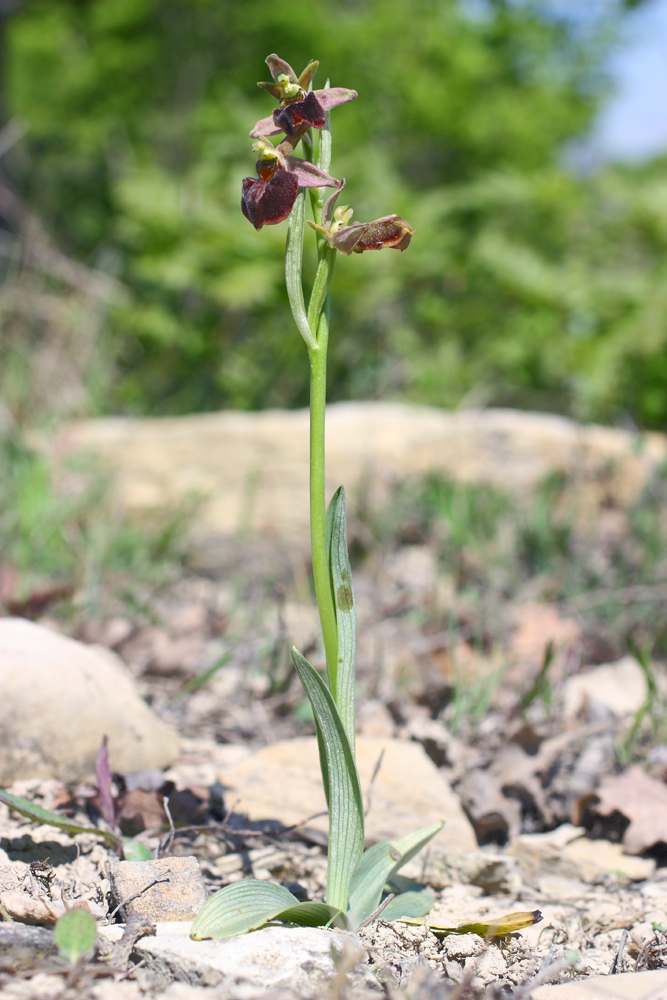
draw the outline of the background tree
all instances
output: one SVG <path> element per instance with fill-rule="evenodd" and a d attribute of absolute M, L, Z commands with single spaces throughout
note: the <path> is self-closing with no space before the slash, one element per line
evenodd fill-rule
<path fill-rule="evenodd" d="M 322 62 L 317 81 L 353 87 L 366 97 L 340 110 L 336 123 L 337 162 L 360 195 L 354 217 L 377 218 L 390 203 L 418 232 L 400 267 L 379 268 L 371 255 L 339 262 L 336 328 L 347 332 L 333 347 L 330 398 L 392 396 L 451 406 L 463 399 L 552 409 L 608 421 L 627 415 L 648 426 L 661 426 L 667 414 L 664 281 L 665 195 L 660 164 L 633 170 L 611 170 L 590 178 L 575 178 L 561 166 L 565 143 L 586 133 L 607 89 L 602 64 L 612 37 L 613 17 L 584 24 L 557 17 L 553 4 L 414 0 L 408 5 L 369 0 L 297 0 L 285 5 L 259 0 L 239 5 L 230 0 L 33 0 L 17 9 L 7 27 L 6 105 L 29 128 L 26 137 L 7 157 L 14 185 L 71 258 L 116 274 L 127 291 L 101 326 L 91 403 L 99 410 L 170 413 L 223 407 L 295 406 L 307 401 L 300 345 L 286 321 L 281 262 L 284 226 L 256 233 L 239 212 L 240 179 L 254 171 L 246 122 L 269 113 L 271 101 L 256 87 L 267 52 L 278 51 L 299 67 L 315 55 Z"/>

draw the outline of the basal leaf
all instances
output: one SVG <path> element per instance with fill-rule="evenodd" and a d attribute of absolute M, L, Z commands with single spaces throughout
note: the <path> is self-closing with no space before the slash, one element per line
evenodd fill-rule
<path fill-rule="evenodd" d="M 348 914 L 353 926 L 357 926 L 371 915 L 379 904 L 384 886 L 390 879 L 436 835 L 443 826 L 443 822 L 438 822 L 424 827 L 410 834 L 392 841 L 382 841 L 374 845 L 364 853 L 353 875 L 350 891 Z"/>
<path fill-rule="evenodd" d="M 344 488 L 340 486 L 332 498 L 327 515 L 327 535 L 332 592 L 336 616 L 338 642 L 337 665 L 335 677 L 330 679 L 333 696 L 353 750 L 355 743 L 355 667 L 356 645 L 356 613 L 352 577 L 347 544 Z"/>
<path fill-rule="evenodd" d="M 262 926 L 282 911 L 298 905 L 299 900 L 285 888 L 276 884 L 256 879 L 248 879 L 224 887 L 210 897 L 199 912 L 192 925 L 190 937 L 195 940 L 214 939 L 219 940 L 242 934 Z"/>
<path fill-rule="evenodd" d="M 342 910 L 347 909 L 350 880 L 363 852 L 364 826 L 362 795 L 353 752 L 343 724 L 331 694 L 319 675 L 306 659 L 293 646 L 292 653 L 294 665 L 312 705 L 317 725 L 320 749 L 325 758 L 329 787 L 329 833 L 327 887 L 327 903 Z"/>
<path fill-rule="evenodd" d="M 402 893 L 394 897 L 381 912 L 380 918 L 389 922 L 407 917 L 415 919 L 424 919 L 430 911 L 435 902 L 434 896 L 425 891 L 411 891 Z"/>
<path fill-rule="evenodd" d="M 120 838 L 109 831 L 81 825 L 57 813 L 45 809 L 26 799 L 0 789 L 0 801 L 6 804 L 13 810 L 39 823 L 46 824 L 63 830 L 74 835 L 81 833 L 93 834 L 101 838 L 115 850 L 120 852 L 121 844 Z"/>
<path fill-rule="evenodd" d="M 137 839 L 130 837 L 122 837 L 122 847 L 124 860 L 129 861 L 146 861 L 153 860 L 154 856 L 153 853 L 147 845 Z"/>
<path fill-rule="evenodd" d="M 274 919 L 305 926 L 317 927 L 322 926 L 332 926 L 344 929 L 349 929 L 349 925 L 345 914 L 337 908 L 321 902 L 307 901 L 298 903 L 294 906 L 285 909 L 276 915 Z"/>

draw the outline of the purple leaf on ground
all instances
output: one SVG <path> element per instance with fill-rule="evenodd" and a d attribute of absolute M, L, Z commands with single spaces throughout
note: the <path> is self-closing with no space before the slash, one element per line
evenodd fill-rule
<path fill-rule="evenodd" d="M 99 792 L 100 809 L 103 817 L 113 832 L 117 832 L 117 827 L 114 802 L 112 794 L 112 779 L 108 762 L 108 739 L 104 734 L 96 762 L 96 773 Z"/>

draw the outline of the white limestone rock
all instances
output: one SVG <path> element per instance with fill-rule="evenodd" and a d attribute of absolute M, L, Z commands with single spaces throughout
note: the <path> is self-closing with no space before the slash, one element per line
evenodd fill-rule
<path fill-rule="evenodd" d="M 112 771 L 134 772 L 147 768 L 164 768 L 178 757 L 179 739 L 176 730 L 159 719 L 138 694 L 133 679 L 125 666 L 117 656 L 101 648 L 88 646 L 23 618 L 0 618 L 0 786 L 6 787 L 18 779 L 56 777 L 65 782 L 84 780 L 94 775 L 96 756 L 104 734 L 109 739 L 109 760 Z"/>

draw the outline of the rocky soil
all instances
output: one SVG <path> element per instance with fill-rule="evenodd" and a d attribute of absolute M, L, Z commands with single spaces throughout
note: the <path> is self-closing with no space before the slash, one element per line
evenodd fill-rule
<path fill-rule="evenodd" d="M 368 840 L 395 836 L 442 818 L 445 829 L 404 874 L 432 892 L 436 902 L 425 926 L 378 922 L 337 943 L 334 961 L 327 936 L 302 947 L 295 929 L 269 928 L 244 938 L 241 967 L 225 942 L 189 942 L 186 931 L 204 893 L 247 876 L 277 880 L 301 898 L 322 898 L 326 874 L 326 827 L 310 711 L 290 663 L 290 643 L 321 667 L 318 623 L 311 597 L 307 555 L 280 538 L 198 533 L 184 556 L 157 583 L 115 579 L 102 585 L 93 603 L 85 586 L 3 595 L 6 618 L 0 620 L 0 759 L 3 788 L 88 826 L 104 827 L 110 811 L 95 773 L 95 755 L 107 736 L 115 815 L 124 835 L 135 837 L 168 866 L 157 878 L 175 880 L 179 864 L 188 875 L 175 892 L 181 909 L 174 911 L 164 881 L 139 885 L 138 903 L 117 876 L 117 855 L 94 833 L 71 835 L 0 806 L 0 990 L 2 998 L 81 996 L 97 1000 L 163 994 L 171 999 L 327 996 L 562 1000 L 667 996 L 667 731 L 664 724 L 667 684 L 660 627 L 666 598 L 659 568 L 648 582 L 629 578 L 624 590 L 612 575 L 624 558 L 630 566 L 638 543 L 621 503 L 597 497 L 595 530 L 567 555 L 615 584 L 611 614 L 595 616 L 601 589 L 563 598 L 564 569 L 534 567 L 517 586 L 508 584 L 509 550 L 458 542 L 452 517 L 447 531 L 414 515 L 411 497 L 396 500 L 392 525 L 358 507 L 349 522 L 358 613 L 358 694 L 359 768 L 368 806 Z M 73 905 L 88 908 L 98 923 L 98 950 L 73 968 L 58 957 L 51 930 L 59 915 Z M 448 932 L 459 925 L 494 921 L 511 912 L 541 912 L 533 925 L 505 936 Z M 458 545 L 456 559 L 442 560 L 443 543 Z"/>

